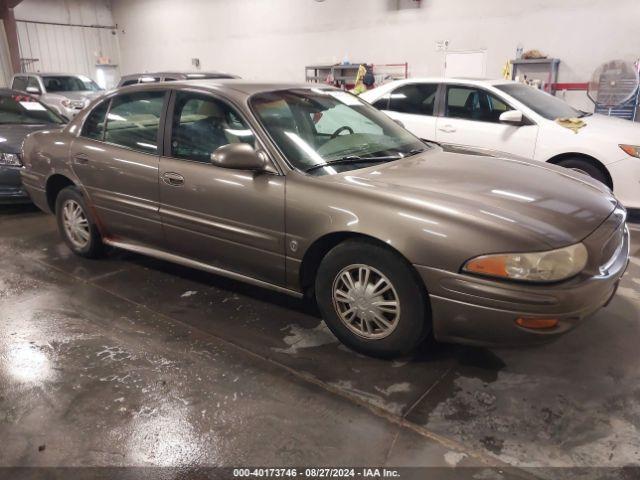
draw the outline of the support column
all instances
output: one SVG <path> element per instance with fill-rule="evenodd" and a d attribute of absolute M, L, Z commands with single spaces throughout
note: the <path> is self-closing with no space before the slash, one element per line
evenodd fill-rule
<path fill-rule="evenodd" d="M 2 18 L 7 39 L 11 63 L 14 74 L 21 72 L 21 67 L 17 26 L 14 13 L 14 8 L 22 0 L 0 0 L 0 17 Z"/>

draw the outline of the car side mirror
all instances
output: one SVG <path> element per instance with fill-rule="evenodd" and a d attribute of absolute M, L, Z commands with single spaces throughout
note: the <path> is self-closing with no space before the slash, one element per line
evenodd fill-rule
<path fill-rule="evenodd" d="M 405 128 L 405 125 L 400 120 L 396 119 L 392 119 L 394 123 L 395 122 L 398 125 L 403 128 Z"/>
<path fill-rule="evenodd" d="M 27 93 L 36 94 L 41 94 L 41 92 L 39 88 L 31 86 L 25 88 Z"/>
<path fill-rule="evenodd" d="M 503 113 L 499 116 L 499 122 L 515 126 L 519 126 L 523 125 L 524 118 L 522 112 L 515 110 L 511 110 Z"/>
<path fill-rule="evenodd" d="M 232 143 L 220 147 L 213 152 L 210 158 L 213 165 L 223 168 L 243 170 L 262 171 L 267 169 L 265 160 L 251 145 L 244 143 Z"/>

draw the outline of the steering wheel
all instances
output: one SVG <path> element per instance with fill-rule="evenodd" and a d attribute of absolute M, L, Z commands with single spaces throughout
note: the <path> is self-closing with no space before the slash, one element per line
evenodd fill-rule
<path fill-rule="evenodd" d="M 344 131 L 348 131 L 350 135 L 351 134 L 354 134 L 354 132 L 352 128 L 348 126 L 343 126 L 339 128 L 331 135 L 330 139 L 334 139 Z"/>

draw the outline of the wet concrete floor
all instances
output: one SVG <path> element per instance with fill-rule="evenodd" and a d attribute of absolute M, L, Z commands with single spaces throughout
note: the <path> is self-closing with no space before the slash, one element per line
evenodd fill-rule
<path fill-rule="evenodd" d="M 549 345 L 528 349 L 489 350 L 428 342 L 412 357 L 392 362 L 363 357 L 340 345 L 309 305 L 289 297 L 204 273 L 121 251 L 113 251 L 103 260 L 85 260 L 72 255 L 57 235 L 54 218 L 29 207 L 0 207 L 0 466 L 128 466 L 253 465 L 466 466 L 523 467 L 524 474 L 547 478 L 590 478 L 591 468 L 582 475 L 558 467 L 612 467 L 606 478 L 626 478 L 624 467 L 640 465 L 640 242 L 634 239 L 632 264 L 611 304 L 570 334 Z"/>

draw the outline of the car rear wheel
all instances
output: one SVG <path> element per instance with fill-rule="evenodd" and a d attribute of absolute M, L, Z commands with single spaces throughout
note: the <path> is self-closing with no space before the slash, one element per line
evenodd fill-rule
<path fill-rule="evenodd" d="M 574 170 L 587 175 L 610 187 L 608 178 L 602 170 L 592 163 L 587 160 L 575 157 L 577 158 L 568 158 L 559 162 L 558 165 Z"/>
<path fill-rule="evenodd" d="M 424 287 L 412 268 L 404 258 L 384 247 L 369 241 L 349 240 L 333 248 L 321 262 L 316 279 L 316 296 L 318 305 L 329 328 L 346 345 L 357 351 L 368 355 L 387 358 L 409 353 L 417 347 L 431 330 L 430 318 Z"/>
<path fill-rule="evenodd" d="M 76 186 L 71 186 L 63 189 L 58 195 L 56 199 L 56 214 L 59 231 L 65 242 L 75 254 L 88 258 L 94 258 L 99 256 L 103 251 L 103 245 L 99 231 L 82 195 Z"/>

